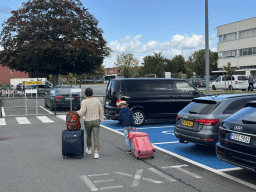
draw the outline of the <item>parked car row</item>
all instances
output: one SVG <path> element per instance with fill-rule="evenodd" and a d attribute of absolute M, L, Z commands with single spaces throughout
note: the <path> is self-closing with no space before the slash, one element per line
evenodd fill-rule
<path fill-rule="evenodd" d="M 230 94 L 226 95 L 209 96 L 193 99 L 192 102 L 179 112 L 176 119 L 176 124 L 174 130 L 174 135 L 178 138 L 180 143 L 186 143 L 190 142 L 202 145 L 216 147 L 217 157 L 221 160 L 237 166 L 239 166 L 250 170 L 256 172 L 256 98 L 256 94 Z"/>
<path fill-rule="evenodd" d="M 114 119 L 118 119 L 119 110 L 118 105 L 121 100 L 125 100 L 134 113 L 134 117 L 135 127 L 144 124 L 145 120 L 152 119 L 168 119 L 173 118 L 176 114 L 176 124 L 174 130 L 174 135 L 178 138 L 180 143 L 186 143 L 191 142 L 197 144 L 209 146 L 216 148 L 217 157 L 221 160 L 256 172 L 256 94 L 238 94 L 216 95 L 210 95 L 206 96 L 199 91 L 195 86 L 185 80 L 176 79 L 140 78 L 128 79 L 125 78 L 121 79 L 115 79 L 110 81 L 107 87 L 104 108 L 104 113 L 106 118 Z M 243 85 L 245 80 L 248 84 L 247 76 L 234 76 L 234 81 L 237 81 L 237 85 Z"/>

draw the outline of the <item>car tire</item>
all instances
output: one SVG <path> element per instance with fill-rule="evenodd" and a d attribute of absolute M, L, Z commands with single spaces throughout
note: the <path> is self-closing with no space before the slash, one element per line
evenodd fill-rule
<path fill-rule="evenodd" d="M 215 86 L 213 84 L 212 89 L 213 90 L 217 90 Z"/>
<path fill-rule="evenodd" d="M 134 122 L 135 126 L 140 126 L 144 124 L 145 120 L 145 113 L 141 110 L 134 110 L 133 112 Z"/>

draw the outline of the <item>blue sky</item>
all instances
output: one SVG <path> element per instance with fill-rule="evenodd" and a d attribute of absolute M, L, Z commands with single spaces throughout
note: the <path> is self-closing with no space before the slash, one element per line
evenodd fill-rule
<path fill-rule="evenodd" d="M 131 53 L 142 62 L 144 57 L 148 55 L 153 55 L 153 52 L 161 52 L 166 57 L 170 59 L 176 55 L 181 54 L 187 59 L 194 51 L 205 48 L 205 0 L 80 0 L 85 8 L 88 8 L 89 12 L 99 21 L 99 27 L 104 31 L 103 36 L 113 51 L 110 57 L 106 58 L 103 64 L 107 67 L 113 67 L 117 56 L 122 53 Z M 217 32 L 217 27 L 222 25 L 256 16 L 256 0 L 209 0 L 209 27 L 210 49 L 216 52 L 218 43 Z M 25 0 L 1 0 L 0 9 L 0 24 L 11 16 L 10 10 L 16 10 Z"/>

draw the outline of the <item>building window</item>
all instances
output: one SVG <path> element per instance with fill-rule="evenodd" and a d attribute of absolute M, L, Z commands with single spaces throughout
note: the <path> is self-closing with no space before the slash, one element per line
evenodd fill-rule
<path fill-rule="evenodd" d="M 232 51 L 231 52 L 231 57 L 236 57 L 236 52 L 238 51 L 234 50 Z"/>
<path fill-rule="evenodd" d="M 248 37 L 252 37 L 252 29 L 251 29 L 249 30 L 248 31 Z"/>
<path fill-rule="evenodd" d="M 244 50 L 243 48 L 243 56 L 249 55 L 247 53 L 247 51 L 248 51 L 246 47 Z"/>
<path fill-rule="evenodd" d="M 219 52 L 218 55 L 219 58 L 223 58 L 223 52 Z"/>
<path fill-rule="evenodd" d="M 222 35 L 220 36 L 219 37 L 219 42 L 223 42 L 223 35 Z"/>
<path fill-rule="evenodd" d="M 256 54 L 256 47 L 254 47 L 253 50 L 253 54 Z"/>
<path fill-rule="evenodd" d="M 239 51 L 239 56 L 242 56 L 243 54 L 243 52 L 241 48 Z"/>
<path fill-rule="evenodd" d="M 248 48 L 247 51 L 248 49 L 248 55 L 252 55 L 252 48 Z"/>

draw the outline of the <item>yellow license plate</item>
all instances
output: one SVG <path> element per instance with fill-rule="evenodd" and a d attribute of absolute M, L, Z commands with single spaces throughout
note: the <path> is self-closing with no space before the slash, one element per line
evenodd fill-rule
<path fill-rule="evenodd" d="M 193 121 L 191 121 L 183 120 L 182 123 L 182 125 L 191 126 L 193 126 Z"/>

